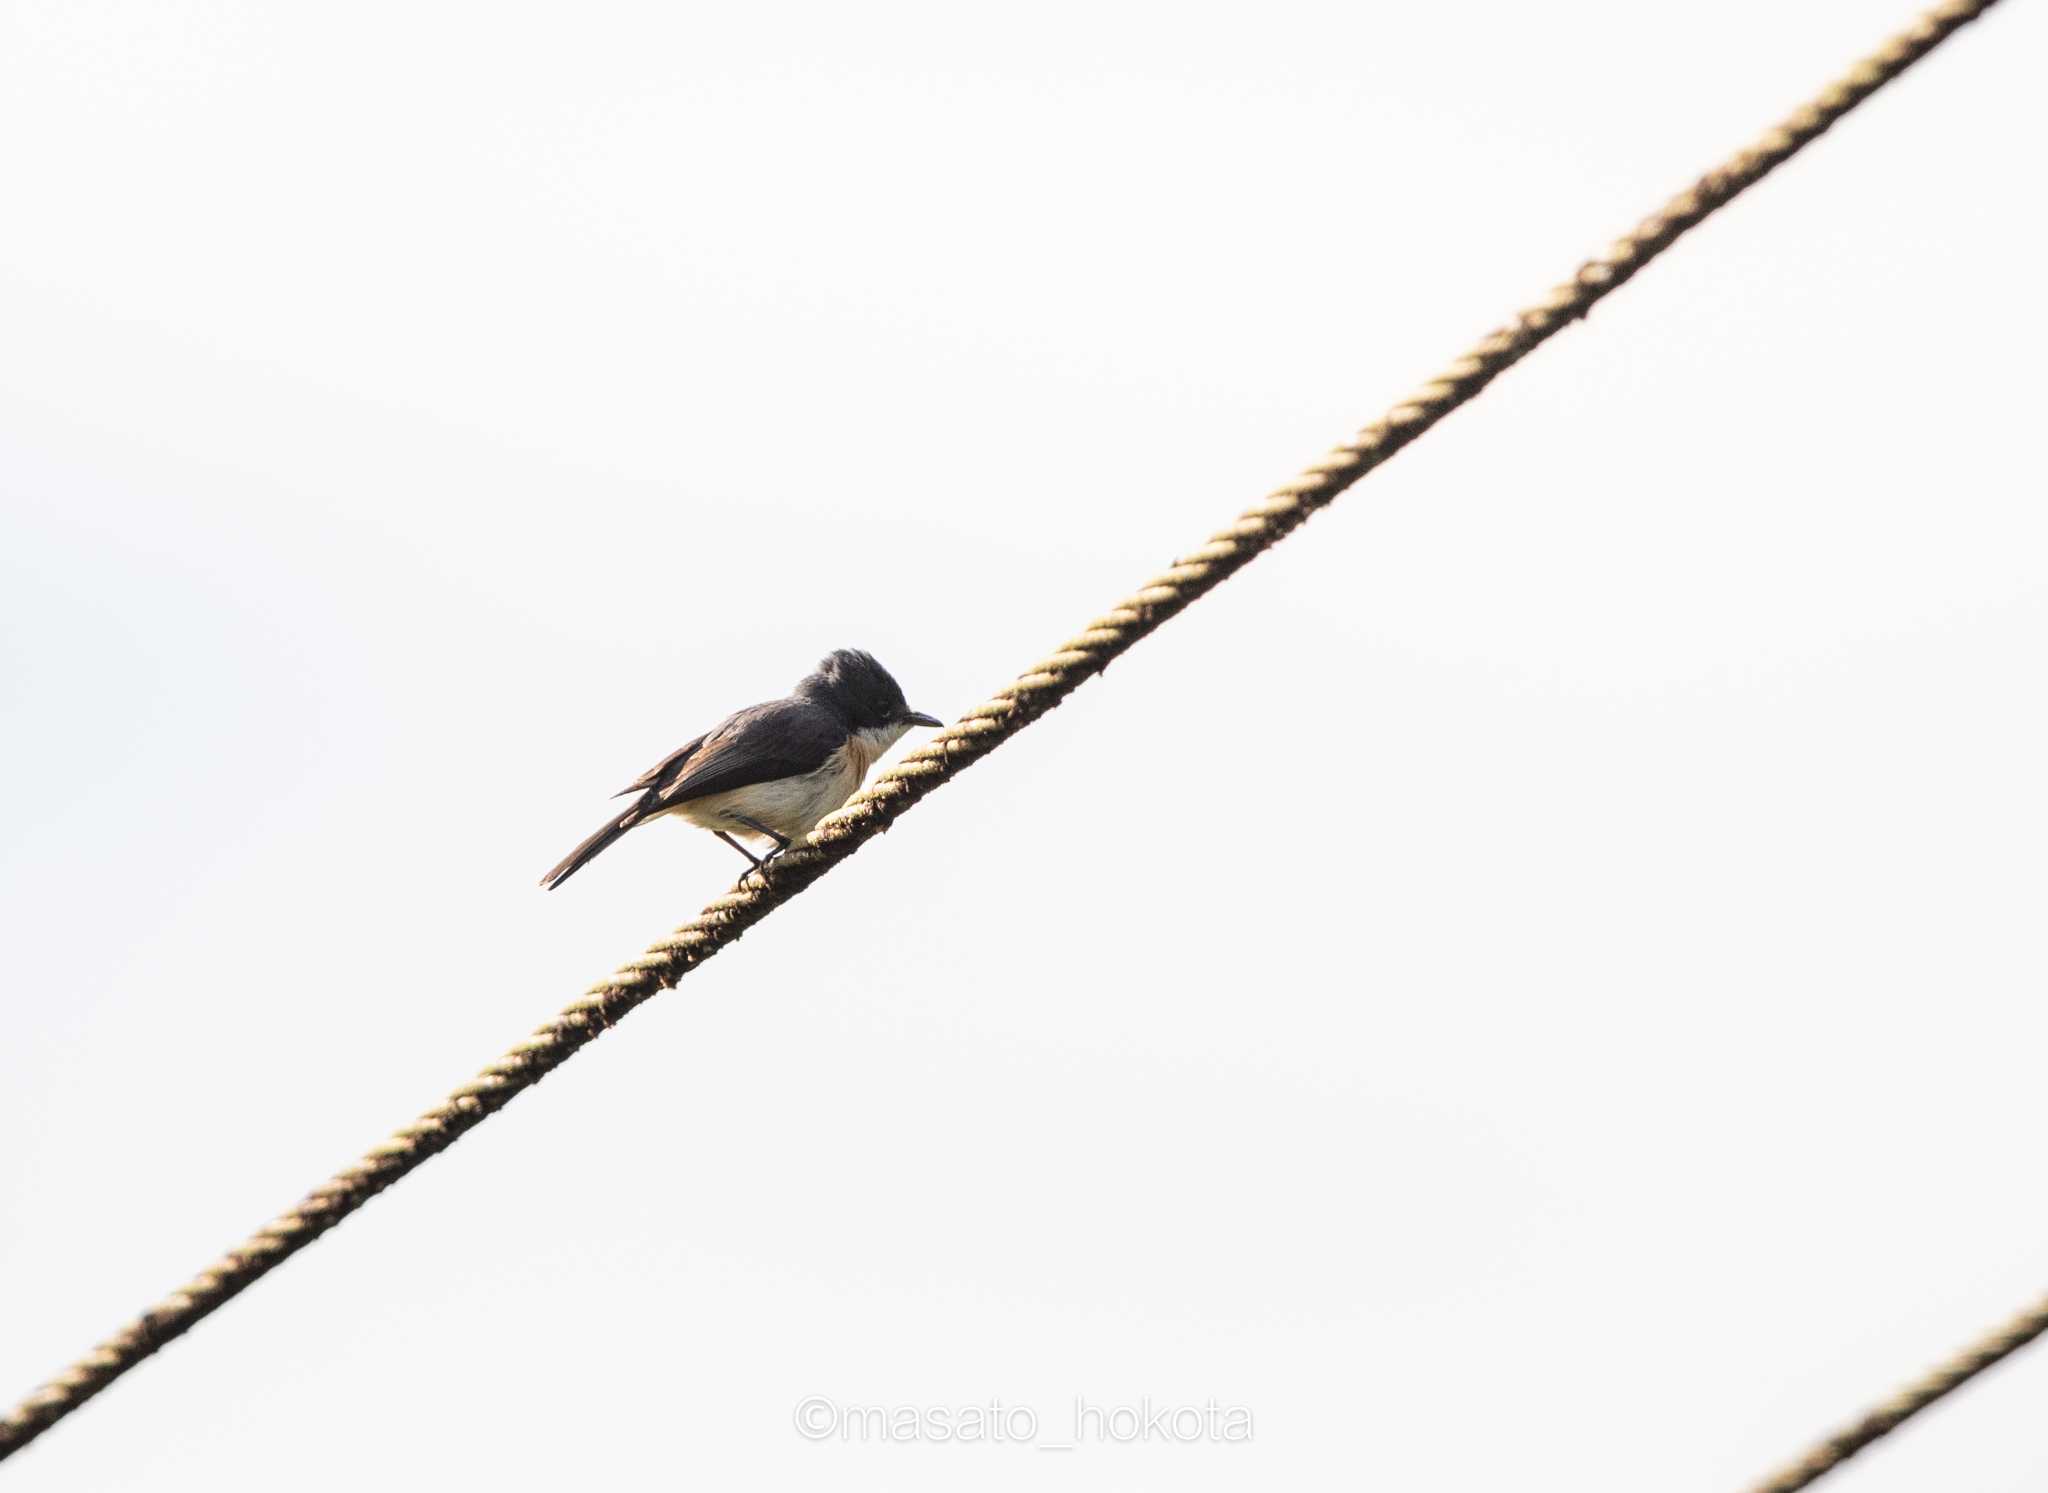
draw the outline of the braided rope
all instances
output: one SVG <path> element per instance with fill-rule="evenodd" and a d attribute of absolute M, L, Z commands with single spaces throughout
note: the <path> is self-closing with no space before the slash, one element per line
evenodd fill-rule
<path fill-rule="evenodd" d="M 2048 1331 L 2048 1298 L 2043 1298 L 1980 1338 L 1806 1452 L 1803 1456 L 1753 1486 L 1750 1493 L 1798 1493 L 1889 1432 Z"/>
<path fill-rule="evenodd" d="M 1785 161 L 1997 0 L 1948 0 L 1884 43 L 1755 142 L 1709 172 L 1538 302 L 1486 337 L 1412 395 L 1096 620 L 985 703 L 904 757 L 794 848 L 596 986 L 482 1072 L 36 1390 L 0 1419 L 0 1460 L 19 1449 L 115 1380 L 541 1080 L 629 1012 L 669 987 L 839 864 L 929 793 L 1052 709 L 1107 664 L 1295 529 L 1633 276 L 1686 232 Z"/>

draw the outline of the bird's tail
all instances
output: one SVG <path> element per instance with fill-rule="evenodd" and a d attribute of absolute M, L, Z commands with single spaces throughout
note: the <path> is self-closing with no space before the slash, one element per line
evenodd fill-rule
<path fill-rule="evenodd" d="M 553 890 L 640 821 L 641 817 L 637 807 L 621 817 L 607 823 L 579 845 L 574 850 L 541 879 L 541 888 Z"/>

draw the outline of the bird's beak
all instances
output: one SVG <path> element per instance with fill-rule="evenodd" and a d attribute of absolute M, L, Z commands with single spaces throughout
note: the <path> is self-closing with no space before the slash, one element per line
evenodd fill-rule
<path fill-rule="evenodd" d="M 907 723 L 912 725 L 933 728 L 942 728 L 944 723 L 935 717 L 919 712 L 908 712 L 903 718 Z"/>

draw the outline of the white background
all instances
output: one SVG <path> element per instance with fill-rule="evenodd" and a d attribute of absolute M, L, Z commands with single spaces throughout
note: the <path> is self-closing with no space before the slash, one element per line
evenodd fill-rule
<path fill-rule="evenodd" d="M 2047 582 L 2041 426 L 2043 7 L 2011 4 L 1968 31 L 1456 418 L 691 980 L 4 1468 L 9 1493 L 292 1487 L 1239 1488 L 1735 1488 L 2046 1288 Z M 533 885 L 635 772 L 733 707 L 780 693 L 830 646 L 872 647 L 929 712 L 962 711 L 1410 386 L 1907 18 L 1900 4 L 1042 6 L 16 3 L 0 6 L 0 970 L 0 1396 L 26 1390 L 726 887 L 737 858 L 669 825 L 634 835 L 552 896 Z M 810 1445 L 790 1425 L 806 1395 L 865 1405 L 1027 1404 L 1058 1440 L 1075 1401 L 1249 1406 L 1249 1446 Z M 2041 1488 L 2048 1354 L 2021 1358 L 1839 1476 L 1843 1491 Z"/>

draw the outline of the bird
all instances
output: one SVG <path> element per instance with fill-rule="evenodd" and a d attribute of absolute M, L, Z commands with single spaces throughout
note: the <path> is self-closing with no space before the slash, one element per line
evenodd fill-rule
<path fill-rule="evenodd" d="M 636 796 L 631 806 L 598 829 L 541 879 L 542 889 L 553 890 L 633 827 L 670 814 L 712 832 L 751 862 L 742 880 L 807 836 L 821 819 L 847 802 L 874 762 L 913 727 L 941 727 L 941 720 L 909 708 L 899 683 L 870 652 L 842 648 L 827 655 L 786 697 L 744 708 L 660 760 L 615 797 Z M 765 855 L 750 852 L 742 837 L 765 847 Z"/>

